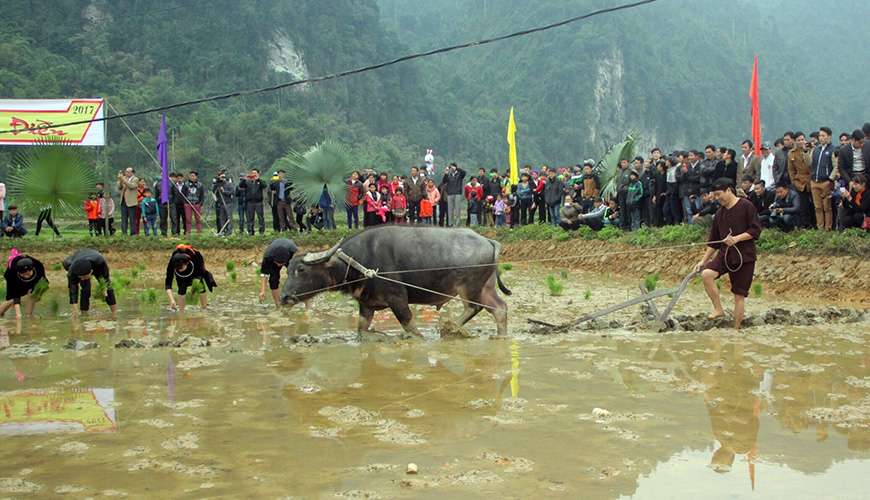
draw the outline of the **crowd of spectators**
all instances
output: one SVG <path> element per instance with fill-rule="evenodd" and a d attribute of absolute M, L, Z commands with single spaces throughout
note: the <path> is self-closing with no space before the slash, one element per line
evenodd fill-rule
<path fill-rule="evenodd" d="M 589 160 L 573 166 L 523 166 L 516 184 L 510 182 L 509 172 L 482 168 L 471 174 L 453 162 L 438 174 L 430 151 L 421 166 L 412 166 L 406 176 L 372 170 L 354 171 L 347 180 L 343 200 L 334 200 L 325 186 L 319 200 L 311 205 L 298 201 L 283 169 L 276 171 L 265 181 L 257 168 L 240 175 L 236 182 L 222 170 L 212 179 L 210 190 L 199 179 L 198 172 L 170 173 L 168 201 L 163 203 L 161 179 L 149 183 L 130 167 L 118 172 L 115 195 L 100 182 L 82 204 L 91 236 L 113 235 L 118 230 L 125 235 L 178 236 L 203 231 L 204 209 L 212 211 L 215 234 L 231 235 L 235 226 L 240 233 L 265 233 L 264 206 L 269 208 L 274 232 L 335 229 L 335 204 L 343 204 L 348 228 L 368 227 L 386 223 L 510 227 L 532 224 L 551 224 L 571 231 L 585 225 L 595 230 L 611 225 L 625 230 L 679 224 L 710 224 L 719 206 L 709 189 L 717 178 L 729 178 L 739 188 L 737 193 L 753 203 L 764 226 L 790 231 L 796 228 L 816 228 L 821 230 L 870 229 L 870 196 L 867 192 L 870 155 L 870 122 L 858 129 L 840 134 L 835 145 L 831 129 L 825 126 L 809 134 L 787 131 L 771 145 L 765 141 L 758 156 L 751 140 L 742 141 L 740 151 L 715 145 L 666 153 L 656 146 L 646 155 L 620 161 L 611 189 L 604 189 L 596 162 Z M 0 219 L 4 236 L 20 237 L 26 234 L 23 215 L 12 205 L 5 211 L 5 186 L 0 183 Z M 36 235 L 44 222 L 58 233 L 49 208 L 40 211 Z M 121 218 L 116 230 L 116 210 Z"/>

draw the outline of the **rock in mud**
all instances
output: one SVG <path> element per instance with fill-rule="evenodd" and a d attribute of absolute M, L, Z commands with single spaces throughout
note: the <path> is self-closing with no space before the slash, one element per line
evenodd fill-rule
<path fill-rule="evenodd" d="M 127 338 L 122 340 L 115 344 L 115 348 L 145 348 L 146 346 L 145 344 L 137 340 Z"/>
<path fill-rule="evenodd" d="M 27 343 L 10 345 L 2 351 L 10 358 L 14 359 L 19 358 L 23 358 L 36 357 L 48 354 L 51 350 L 36 342 L 29 342 Z"/>
<path fill-rule="evenodd" d="M 406 470 L 406 474 L 411 474 L 411 475 L 419 473 L 418 472 L 418 466 L 414 463 L 409 463 L 407 466 Z"/>
<path fill-rule="evenodd" d="M 161 339 L 154 343 L 152 347 L 167 347 L 178 348 L 185 347 L 190 348 L 203 347 L 207 347 L 211 346 L 211 340 L 193 336 L 186 335 L 178 339 Z"/>
<path fill-rule="evenodd" d="M 320 342 L 318 338 L 307 334 L 297 335 L 292 336 L 287 339 L 290 343 L 294 344 L 309 345 L 316 344 Z"/>
<path fill-rule="evenodd" d="M 68 343 L 64 347 L 65 350 L 70 350 L 81 351 L 86 350 L 98 348 L 98 344 L 95 342 L 84 341 L 76 339 L 70 339 Z"/>

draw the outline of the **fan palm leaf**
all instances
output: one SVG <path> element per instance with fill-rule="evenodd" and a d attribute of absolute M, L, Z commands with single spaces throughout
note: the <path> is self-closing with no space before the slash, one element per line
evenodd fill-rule
<path fill-rule="evenodd" d="M 342 200 L 345 194 L 346 186 L 345 179 L 349 176 L 353 169 L 350 163 L 350 154 L 344 146 L 334 141 L 326 141 L 313 147 L 303 154 L 291 152 L 280 159 L 276 164 L 276 168 L 283 168 L 287 173 L 287 177 L 293 184 L 296 198 L 308 205 L 316 204 L 320 197 L 325 186 L 333 200 Z"/>
<path fill-rule="evenodd" d="M 619 162 L 623 159 L 631 161 L 634 156 L 635 138 L 629 134 L 623 142 L 613 145 L 601 159 L 597 163 L 595 170 L 603 186 L 602 195 L 605 199 L 612 197 L 616 194 L 616 189 L 617 175 Z"/>
<path fill-rule="evenodd" d="M 58 212 L 71 215 L 80 212 L 80 204 L 93 189 L 96 179 L 94 170 L 80 149 L 72 146 L 54 143 L 46 143 L 24 149 L 17 153 L 13 160 L 13 169 L 7 183 L 13 199 L 21 206 L 34 209 L 51 208 Z"/>

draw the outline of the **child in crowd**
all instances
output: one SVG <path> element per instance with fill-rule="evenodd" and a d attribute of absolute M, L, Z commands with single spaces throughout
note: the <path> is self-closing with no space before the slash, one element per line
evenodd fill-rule
<path fill-rule="evenodd" d="M 115 232 L 114 223 L 114 218 L 115 204 L 109 192 L 105 191 L 100 202 L 100 208 L 97 229 L 97 234 L 108 236 L 112 236 Z"/>
<path fill-rule="evenodd" d="M 430 214 L 431 219 L 430 223 L 434 225 L 437 222 L 436 217 L 436 208 L 438 207 L 441 200 L 441 193 L 437 185 L 431 179 L 427 181 L 426 193 L 426 197 L 424 201 L 428 201 L 431 209 Z M 421 202 L 421 211 L 423 210 L 422 200 Z"/>
<path fill-rule="evenodd" d="M 393 222 L 400 224 L 405 223 L 405 218 L 407 211 L 407 200 L 401 187 L 397 187 L 395 190 L 395 194 L 390 198 L 390 205 Z"/>
<path fill-rule="evenodd" d="M 100 200 L 97 199 L 97 194 L 92 192 L 84 202 L 83 207 L 88 223 L 89 236 L 99 235 L 100 233 L 99 229 L 100 205 Z"/>
<path fill-rule="evenodd" d="M 480 201 L 478 198 L 478 191 L 470 191 L 470 198 L 468 202 L 468 208 L 470 223 L 471 226 L 475 226 L 479 224 L 478 216 L 480 212 Z"/>
<path fill-rule="evenodd" d="M 381 224 L 390 222 L 391 218 L 391 212 L 390 201 L 391 197 L 389 193 L 389 185 L 382 185 L 379 190 L 381 197 L 381 201 L 379 206 L 377 210 L 378 216 Z"/>
<path fill-rule="evenodd" d="M 140 209 L 144 225 L 144 232 L 147 237 L 149 234 L 149 226 L 154 237 L 157 236 L 156 224 L 159 216 L 159 205 L 156 199 L 152 195 L 151 189 L 143 189 L 143 197 L 140 203 Z"/>
<path fill-rule="evenodd" d="M 495 227 L 502 227 L 505 223 L 505 217 L 506 203 L 503 194 L 499 194 L 496 200 L 493 205 L 492 212 L 494 216 L 495 222 Z"/>
<path fill-rule="evenodd" d="M 482 212 L 483 214 L 483 220 L 481 221 L 481 225 L 486 226 L 494 226 L 494 210 L 495 196 L 490 195 L 485 198 L 485 200 Z"/>
<path fill-rule="evenodd" d="M 381 205 L 381 196 L 377 189 L 377 185 L 376 182 L 370 182 L 367 187 L 367 191 L 365 197 L 364 212 L 364 227 L 372 227 L 380 224 L 380 217 L 377 215 Z"/>

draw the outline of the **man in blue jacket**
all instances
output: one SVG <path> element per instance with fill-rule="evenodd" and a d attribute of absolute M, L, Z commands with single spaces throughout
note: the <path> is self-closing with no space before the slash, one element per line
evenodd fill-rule
<path fill-rule="evenodd" d="M 772 227 L 776 227 L 785 232 L 789 232 L 796 227 L 800 219 L 801 209 L 801 199 L 797 192 L 788 185 L 789 184 L 781 183 L 776 187 L 776 197 L 770 208 L 770 216 L 769 220 Z"/>

